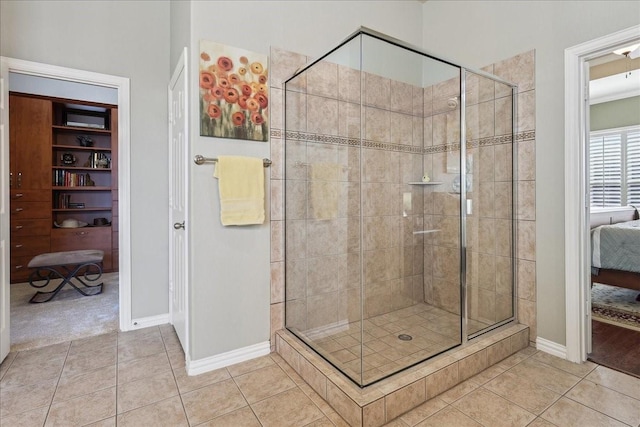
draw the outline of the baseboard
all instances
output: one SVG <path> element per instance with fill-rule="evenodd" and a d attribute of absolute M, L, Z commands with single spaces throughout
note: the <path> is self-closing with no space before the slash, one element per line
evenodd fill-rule
<path fill-rule="evenodd" d="M 224 353 L 202 359 L 194 360 L 187 360 L 186 366 L 188 375 L 196 375 L 211 371 L 252 359 L 269 354 L 271 351 L 269 340 L 264 342 L 234 350 Z"/>
<path fill-rule="evenodd" d="M 566 346 L 562 345 L 546 339 L 540 337 L 536 337 L 536 347 L 537 349 L 555 356 L 565 359 L 567 358 Z"/>
<path fill-rule="evenodd" d="M 142 329 L 147 327 L 156 326 L 169 323 L 169 313 L 159 315 L 136 319 L 132 319 L 132 324 L 130 330 Z"/>

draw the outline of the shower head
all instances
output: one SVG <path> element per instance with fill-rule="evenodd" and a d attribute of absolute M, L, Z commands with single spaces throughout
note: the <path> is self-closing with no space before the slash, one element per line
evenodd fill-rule
<path fill-rule="evenodd" d="M 449 108 L 454 109 L 459 105 L 458 97 L 456 96 L 451 98 L 450 97 L 447 101 L 447 104 Z"/>

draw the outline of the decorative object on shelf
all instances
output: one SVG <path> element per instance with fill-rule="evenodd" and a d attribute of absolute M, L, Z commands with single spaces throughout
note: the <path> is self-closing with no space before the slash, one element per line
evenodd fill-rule
<path fill-rule="evenodd" d="M 210 41 L 200 40 L 200 75 L 199 79 L 200 123 L 200 135 L 216 137 L 260 141 L 266 142 L 269 136 L 268 123 L 269 100 L 268 83 L 267 55 L 256 53 Z"/>
<path fill-rule="evenodd" d="M 78 228 L 87 226 L 88 224 L 85 222 L 80 221 L 76 219 L 69 218 L 64 220 L 63 220 L 61 224 L 54 222 L 54 225 L 59 228 Z"/>
<path fill-rule="evenodd" d="M 76 137 L 81 147 L 92 147 L 94 142 L 93 139 L 88 136 L 82 135 L 80 135 Z"/>
<path fill-rule="evenodd" d="M 86 173 L 85 176 L 84 185 L 87 186 L 95 186 L 95 183 L 91 178 L 89 173 Z"/>
<path fill-rule="evenodd" d="M 431 179 L 430 179 L 429 175 L 425 173 L 422 178 L 422 182 L 426 183 L 430 182 Z"/>
<path fill-rule="evenodd" d="M 91 226 L 96 227 L 109 226 L 112 224 L 105 218 L 102 217 L 98 218 L 94 218 L 93 223 Z"/>
<path fill-rule="evenodd" d="M 76 158 L 72 153 L 66 152 L 61 155 L 61 160 L 63 165 L 71 166 L 75 164 L 77 159 Z"/>

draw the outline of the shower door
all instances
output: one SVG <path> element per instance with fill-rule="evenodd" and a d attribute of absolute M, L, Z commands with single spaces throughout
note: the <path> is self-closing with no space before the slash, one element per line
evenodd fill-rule
<path fill-rule="evenodd" d="M 511 87 L 483 73 L 475 73 L 370 30 L 361 30 L 322 58 L 308 64 L 285 82 L 285 326 L 325 359 L 362 387 L 458 346 L 474 336 L 513 318 L 513 229 L 512 106 Z"/>

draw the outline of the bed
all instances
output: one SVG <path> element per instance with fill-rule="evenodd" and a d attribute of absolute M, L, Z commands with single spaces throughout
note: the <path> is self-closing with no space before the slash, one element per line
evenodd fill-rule
<path fill-rule="evenodd" d="M 608 225 L 602 225 L 591 229 L 591 247 L 592 261 L 591 282 L 627 288 L 640 291 L 640 220 L 634 220 Z M 640 293 L 636 299 L 640 302 Z"/>

